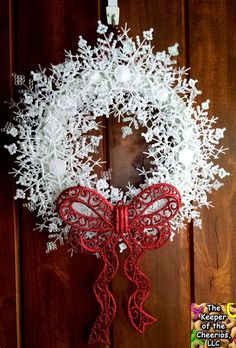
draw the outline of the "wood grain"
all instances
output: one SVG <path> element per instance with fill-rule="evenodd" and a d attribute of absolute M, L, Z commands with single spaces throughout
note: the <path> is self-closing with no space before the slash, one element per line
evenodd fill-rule
<path fill-rule="evenodd" d="M 142 336 L 136 332 L 130 323 L 127 314 L 127 307 L 128 299 L 134 288 L 124 277 L 121 271 L 115 278 L 112 287 L 117 303 L 117 315 L 114 323 L 113 334 L 113 347 L 154 347 L 188 347 L 190 339 L 189 337 L 190 329 L 189 319 L 190 287 L 188 233 L 182 233 L 176 237 L 174 242 L 168 244 L 165 248 L 146 253 L 142 263 L 142 268 L 149 277 L 152 284 L 152 290 L 149 298 L 144 305 L 147 311 L 158 318 L 158 322 L 150 326 Z M 150 27 L 154 27 L 154 46 L 161 51 L 178 41 L 181 47 L 181 56 L 178 64 L 185 64 L 186 57 L 185 36 L 185 6 L 181 1 L 163 1 L 159 2 L 147 1 L 124 0 L 119 2 L 121 11 L 121 25 L 127 22 L 133 36 L 138 34 Z M 113 119 L 109 119 L 109 133 L 110 165 L 112 169 L 112 185 L 124 188 L 128 181 L 136 185 L 140 179 L 134 167 L 141 167 L 143 159 L 142 151 L 147 147 L 141 136 L 141 132 L 136 132 L 126 140 L 121 139 L 120 123 Z M 127 254 L 122 257 L 123 261 Z"/>
<path fill-rule="evenodd" d="M 1 134 L 0 159 L 0 218 L 0 277 L 1 281 L 0 294 L 0 347 L 7 348 L 21 347 L 20 344 L 21 337 L 20 302 L 19 263 L 19 240 L 18 236 L 17 209 L 15 203 L 12 198 L 14 195 L 15 188 L 13 184 L 13 180 L 8 174 L 12 163 L 7 152 L 3 147 L 3 144 L 9 143 L 9 139 Z M 14 60 L 13 53 L 13 5 L 11 0 L 0 3 L 0 21 L 1 25 L 0 36 L 0 65 L 2 69 L 1 74 L 0 107 L 1 119 L 0 128 L 4 127 L 6 121 L 9 121 L 11 117 L 9 114 L 8 107 L 4 102 L 8 101 L 13 95 L 13 87 L 12 76 Z"/>
<path fill-rule="evenodd" d="M 202 231 L 195 229 L 194 234 L 195 294 L 197 302 L 208 302 L 212 303 L 223 302 L 229 302 L 236 297 L 235 279 L 236 275 L 236 253 L 235 249 L 236 239 L 235 231 L 236 223 L 236 217 L 235 213 L 236 203 L 235 197 L 236 193 L 235 177 L 236 171 L 236 160 L 235 156 L 236 144 L 235 134 L 236 120 L 236 43 L 234 38 L 236 33 L 236 11 L 234 1 L 209 0 L 203 1 L 190 0 L 190 62 L 192 67 L 191 72 L 192 77 L 199 79 L 199 85 L 203 93 L 201 99 L 211 99 L 210 114 L 220 117 L 217 126 L 228 128 L 223 142 L 224 148 L 228 146 L 229 150 L 218 163 L 231 172 L 231 176 L 224 180 L 225 186 L 219 191 L 215 191 L 210 198 L 216 208 L 209 210 L 203 209 L 203 227 Z"/>
<path fill-rule="evenodd" d="M 93 293 L 93 284 L 99 272 L 100 263 L 94 256 L 79 254 L 72 258 L 68 255 L 67 246 L 60 248 L 56 253 L 46 254 L 47 233 L 40 233 L 33 231 L 38 220 L 26 209 L 22 209 L 22 234 L 21 238 L 22 272 L 22 283 L 23 291 L 22 295 L 23 311 L 23 348 L 39 348 L 44 347 L 62 348 L 87 347 L 88 336 L 92 325 L 98 314 L 99 309 Z M 22 0 L 15 5 L 17 31 L 16 48 L 17 72 L 29 74 L 29 70 L 35 70 L 39 61 L 42 67 L 50 67 L 50 63 L 56 64 L 64 61 L 64 49 L 70 49 L 75 53 L 79 34 L 91 40 L 97 35 L 95 31 L 98 13 L 98 7 L 92 0 L 84 2 L 56 0 L 48 1 L 44 0 L 36 1 Z"/>

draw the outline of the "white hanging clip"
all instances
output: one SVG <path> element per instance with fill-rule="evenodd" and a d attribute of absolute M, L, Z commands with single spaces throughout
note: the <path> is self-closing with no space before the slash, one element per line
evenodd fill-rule
<path fill-rule="evenodd" d="M 119 24 L 119 18 L 120 10 L 118 6 L 118 1 L 116 0 L 108 0 L 108 6 L 106 8 L 107 23 L 110 25 L 111 25 L 115 26 Z"/>

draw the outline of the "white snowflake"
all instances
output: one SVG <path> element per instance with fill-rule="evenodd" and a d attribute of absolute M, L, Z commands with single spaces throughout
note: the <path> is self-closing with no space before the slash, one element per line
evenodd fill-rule
<path fill-rule="evenodd" d="M 12 156 L 14 154 L 17 152 L 17 147 L 15 143 L 8 145 L 4 145 L 4 148 L 6 148 Z"/>
<path fill-rule="evenodd" d="M 108 28 L 106 25 L 102 24 L 102 22 L 100 21 L 98 21 L 97 33 L 101 34 L 105 34 L 107 32 Z"/>
<path fill-rule="evenodd" d="M 39 226 L 40 231 L 44 228 L 48 229 L 52 241 L 47 244 L 48 251 L 57 249 L 57 244 L 63 244 L 63 240 L 67 238 L 69 227 L 64 225 L 57 212 L 56 202 L 60 193 L 69 186 L 82 185 L 96 189 L 114 204 L 121 200 L 128 202 L 142 189 L 149 185 L 163 182 L 172 184 L 180 191 L 183 203 L 179 213 L 174 219 L 172 239 L 175 231 L 184 228 L 184 222 L 194 219 L 196 226 L 201 227 L 199 208 L 211 205 L 206 196 L 214 189 L 218 189 L 223 184 L 219 180 L 230 174 L 213 162 L 226 150 L 222 147 L 218 147 L 219 141 L 224 135 L 225 128 L 214 128 L 217 118 L 208 118 L 209 99 L 195 107 L 195 97 L 201 93 L 196 86 L 197 80 L 187 79 L 187 69 L 176 67 L 172 56 L 178 55 L 178 44 L 169 47 L 167 52 L 154 52 L 151 44 L 153 29 L 143 32 L 144 40 L 137 36 L 134 41 L 129 35 L 126 26 L 117 36 L 107 32 L 108 28 L 99 21 L 97 30 L 101 35 L 93 48 L 80 36 L 78 46 L 78 53 L 74 55 L 68 52 L 64 63 L 52 66 L 50 75 L 40 68 L 38 72 L 31 72 L 32 78 L 27 89 L 23 90 L 23 98 L 17 103 L 13 103 L 16 124 L 8 123 L 3 130 L 17 139 L 16 143 L 5 146 L 11 154 L 16 153 L 16 166 L 13 172 L 17 179 L 18 187 L 15 198 L 27 198 L 25 205 L 31 210 L 36 210 L 43 221 Z M 144 181 L 138 188 L 128 184 L 126 191 L 109 186 L 110 173 L 98 177 L 94 170 L 103 163 L 95 156 L 101 141 L 99 116 L 107 117 L 111 115 L 123 123 L 121 136 L 126 137 L 132 134 L 133 129 L 144 128 L 142 135 L 149 145 L 146 155 L 151 159 L 151 166 L 149 170 L 142 168 L 138 170 Z M 14 75 L 15 83 L 19 85 L 24 83 L 23 75 Z M 97 135 L 90 135 L 90 131 L 98 131 Z"/>
<path fill-rule="evenodd" d="M 172 56 L 177 56 L 179 54 L 178 49 L 179 44 L 177 43 L 176 43 L 172 46 L 168 47 L 168 53 Z"/>
<path fill-rule="evenodd" d="M 153 40 L 153 33 L 154 29 L 152 28 L 148 29 L 150 30 L 144 31 L 143 32 L 143 36 L 145 40 Z"/>

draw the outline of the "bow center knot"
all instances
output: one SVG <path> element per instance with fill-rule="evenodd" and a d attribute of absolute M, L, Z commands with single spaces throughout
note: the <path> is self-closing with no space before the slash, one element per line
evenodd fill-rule
<path fill-rule="evenodd" d="M 120 234 L 118 235 L 123 235 L 124 233 L 128 231 L 129 224 L 128 221 L 128 206 L 125 205 L 121 202 L 120 202 L 114 207 L 115 213 L 115 227 L 116 233 Z"/>

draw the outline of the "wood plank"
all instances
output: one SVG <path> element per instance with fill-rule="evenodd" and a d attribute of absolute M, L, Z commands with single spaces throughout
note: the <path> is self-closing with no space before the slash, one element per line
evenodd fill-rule
<path fill-rule="evenodd" d="M 99 309 L 92 290 L 93 284 L 99 272 L 100 263 L 94 256 L 79 254 L 70 259 L 66 246 L 53 253 L 45 254 L 47 233 L 40 233 L 33 231 L 37 220 L 31 213 L 23 208 L 22 213 L 22 234 L 21 238 L 22 250 L 23 289 L 24 341 L 23 348 L 37 348 L 44 347 L 62 348 L 87 347 L 88 335 L 92 325 L 97 316 Z M 42 67 L 50 67 L 50 63 L 55 64 L 64 61 L 64 49 L 76 51 L 78 35 L 83 35 L 92 41 L 96 35 L 95 31 L 98 13 L 98 5 L 92 0 L 82 2 L 71 0 L 66 2 L 59 0 L 45 1 L 47 0 L 33 1 L 23 0 L 15 5 L 17 32 L 16 52 L 17 58 L 17 72 L 29 75 L 30 70 L 36 69 L 39 62 Z"/>
<path fill-rule="evenodd" d="M 0 161 L 1 161 L 0 172 L 0 215 L 1 219 L 0 228 L 0 242 L 1 246 L 0 255 L 0 277 L 1 281 L 0 294 L 0 343 L 1 347 L 8 348 L 21 347 L 21 332 L 20 328 L 21 324 L 20 317 L 20 302 L 19 263 L 19 246 L 17 216 L 17 209 L 15 203 L 12 198 L 14 194 L 14 189 L 13 180 L 8 174 L 12 162 L 8 153 L 3 147 L 3 144 L 9 143 L 9 139 L 1 134 Z M 9 100 L 13 95 L 13 89 L 12 76 L 14 60 L 13 53 L 13 11 L 12 0 L 1 2 L 0 20 L 1 24 L 0 37 L 0 49 L 2 53 L 0 56 L 1 76 L 0 106 L 1 118 L 1 123 L 0 128 L 4 128 L 6 121 L 10 121 L 8 107 L 4 102 Z"/>
<path fill-rule="evenodd" d="M 189 315 L 190 293 L 189 248 L 189 241 L 188 232 L 183 232 L 175 238 L 174 242 L 168 244 L 165 248 L 146 253 L 142 263 L 142 268 L 151 280 L 152 288 L 149 298 L 144 305 L 147 311 L 158 318 L 158 322 L 147 328 L 145 334 L 141 335 L 135 331 L 128 320 L 127 311 L 128 299 L 133 289 L 132 285 L 127 281 L 120 270 L 113 282 L 112 287 L 117 303 L 117 314 L 113 328 L 113 347 L 172 347 L 185 347 L 189 345 L 190 324 Z M 121 13 L 121 25 L 127 22 L 133 36 L 153 26 L 155 38 L 154 44 L 160 52 L 176 42 L 180 42 L 181 53 L 178 59 L 179 64 L 186 65 L 185 28 L 185 1 L 162 1 L 158 2 L 152 1 L 120 0 L 119 4 Z M 140 167 L 143 160 L 142 152 L 145 146 L 138 131 L 126 140 L 121 140 L 121 125 L 114 119 L 109 119 L 110 165 L 112 172 L 112 185 L 120 187 L 124 187 L 128 180 L 135 184 L 139 181 L 134 166 Z M 122 255 L 122 260 L 128 255 Z"/>
<path fill-rule="evenodd" d="M 199 80 L 199 87 L 203 92 L 202 99 L 211 99 L 210 115 L 220 116 L 217 127 L 227 127 L 223 147 L 230 147 L 227 153 L 218 163 L 231 172 L 231 176 L 224 180 L 225 186 L 212 194 L 211 199 L 216 208 L 209 210 L 204 208 L 203 215 L 203 230 L 194 230 L 194 239 L 195 287 L 196 301 L 200 303 L 207 301 L 211 303 L 224 302 L 229 302 L 236 297 L 235 279 L 236 275 L 236 254 L 235 250 L 236 238 L 235 232 L 236 222 L 235 210 L 236 206 L 235 196 L 236 192 L 236 185 L 235 181 L 236 167 L 235 163 L 236 145 L 235 133 L 236 125 L 236 78 L 235 74 L 236 66 L 236 43 L 234 39 L 236 31 L 236 10 L 234 1 L 208 0 L 204 1 L 190 0 L 190 50 L 191 76 Z"/>

